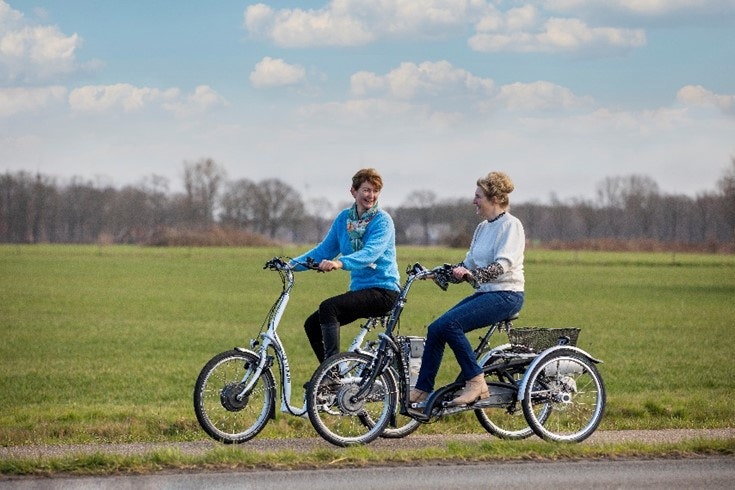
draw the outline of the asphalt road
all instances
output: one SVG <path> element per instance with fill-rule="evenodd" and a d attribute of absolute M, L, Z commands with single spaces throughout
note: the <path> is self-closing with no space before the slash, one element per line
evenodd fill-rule
<path fill-rule="evenodd" d="M 135 475 L 126 476 L 35 479 L 0 481 L 0 488 L 9 490 L 110 489 L 259 489 L 308 488 L 324 490 L 367 489 L 443 489 L 460 488 L 464 490 L 498 488 L 506 490 L 537 488 L 594 489 L 634 488 L 639 489 L 731 489 L 735 480 L 735 457 L 713 457 L 676 459 L 614 460 L 500 463 L 495 462 L 467 465 L 441 465 L 281 471 L 250 471 L 244 472 Z"/>

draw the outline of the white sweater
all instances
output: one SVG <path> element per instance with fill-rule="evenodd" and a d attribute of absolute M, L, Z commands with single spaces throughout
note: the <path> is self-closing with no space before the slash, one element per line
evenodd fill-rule
<path fill-rule="evenodd" d="M 490 282 L 481 283 L 479 290 L 483 292 L 494 291 L 524 291 L 524 265 L 525 235 L 522 223 L 517 218 L 506 212 L 503 216 L 492 222 L 484 221 L 479 224 L 475 230 L 471 244 L 464 261 L 465 267 L 471 270 L 483 268 L 497 261 L 502 267 L 505 272 Z"/>

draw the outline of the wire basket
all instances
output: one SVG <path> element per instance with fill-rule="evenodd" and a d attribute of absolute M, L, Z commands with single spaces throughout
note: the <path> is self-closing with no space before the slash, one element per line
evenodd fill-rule
<path fill-rule="evenodd" d="M 508 331 L 508 337 L 510 342 L 514 347 L 518 347 L 536 352 L 540 352 L 546 349 L 559 345 L 566 345 L 575 346 L 580 332 L 580 328 L 513 328 Z"/>

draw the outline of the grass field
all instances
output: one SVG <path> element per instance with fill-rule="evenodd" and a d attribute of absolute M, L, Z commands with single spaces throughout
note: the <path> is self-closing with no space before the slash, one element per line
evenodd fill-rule
<path fill-rule="evenodd" d="M 0 446 L 49 443 L 191 440 L 207 438 L 197 425 L 191 402 L 193 384 L 202 366 L 212 355 L 240 344 L 244 346 L 257 334 L 266 313 L 280 290 L 278 275 L 261 267 L 273 255 L 295 255 L 304 248 L 148 248 L 117 246 L 4 246 L 0 250 Z M 582 327 L 579 346 L 605 362 L 599 367 L 608 388 L 607 412 L 600 429 L 734 427 L 735 360 L 735 255 L 711 255 L 528 251 L 526 257 L 526 302 L 516 326 Z M 289 352 L 295 387 L 293 403 L 301 406 L 302 386 L 317 365 L 301 327 L 304 318 L 313 311 L 321 299 L 346 289 L 349 277 L 343 271 L 327 274 L 300 273 L 279 332 Z M 424 335 L 426 324 L 471 290 L 457 285 L 444 292 L 427 282 L 413 288 L 401 324 L 401 334 Z M 416 261 L 428 266 L 462 260 L 464 250 L 425 248 L 399 248 L 400 269 Z M 280 414 L 259 437 L 312 437 L 316 435 L 307 420 Z M 470 413 L 419 428 L 422 433 L 479 432 L 483 430 Z M 446 380 L 455 375 L 456 365 L 448 351 L 440 377 Z M 343 346 L 356 328 L 343 328 Z"/>

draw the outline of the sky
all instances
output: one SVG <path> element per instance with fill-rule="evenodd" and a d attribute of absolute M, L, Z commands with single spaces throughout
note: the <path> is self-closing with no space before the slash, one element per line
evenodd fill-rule
<path fill-rule="evenodd" d="M 473 198 L 477 178 L 495 170 L 505 171 L 516 184 L 510 202 L 592 199 L 605 178 L 635 175 L 652 178 L 661 193 L 692 196 L 713 191 L 735 157 L 735 0 L 549 0 L 529 1 L 473 0 L 194 1 L 184 0 L 0 0 L 0 173 L 26 171 L 68 181 L 73 178 L 118 187 L 141 184 L 158 175 L 169 180 L 172 193 L 182 191 L 184 165 L 210 158 L 226 171 L 228 181 L 280 179 L 306 199 L 349 200 L 350 177 L 361 167 L 375 167 L 384 178 L 383 206 L 410 205 L 412 193 L 431 190 L 438 198 Z"/>

